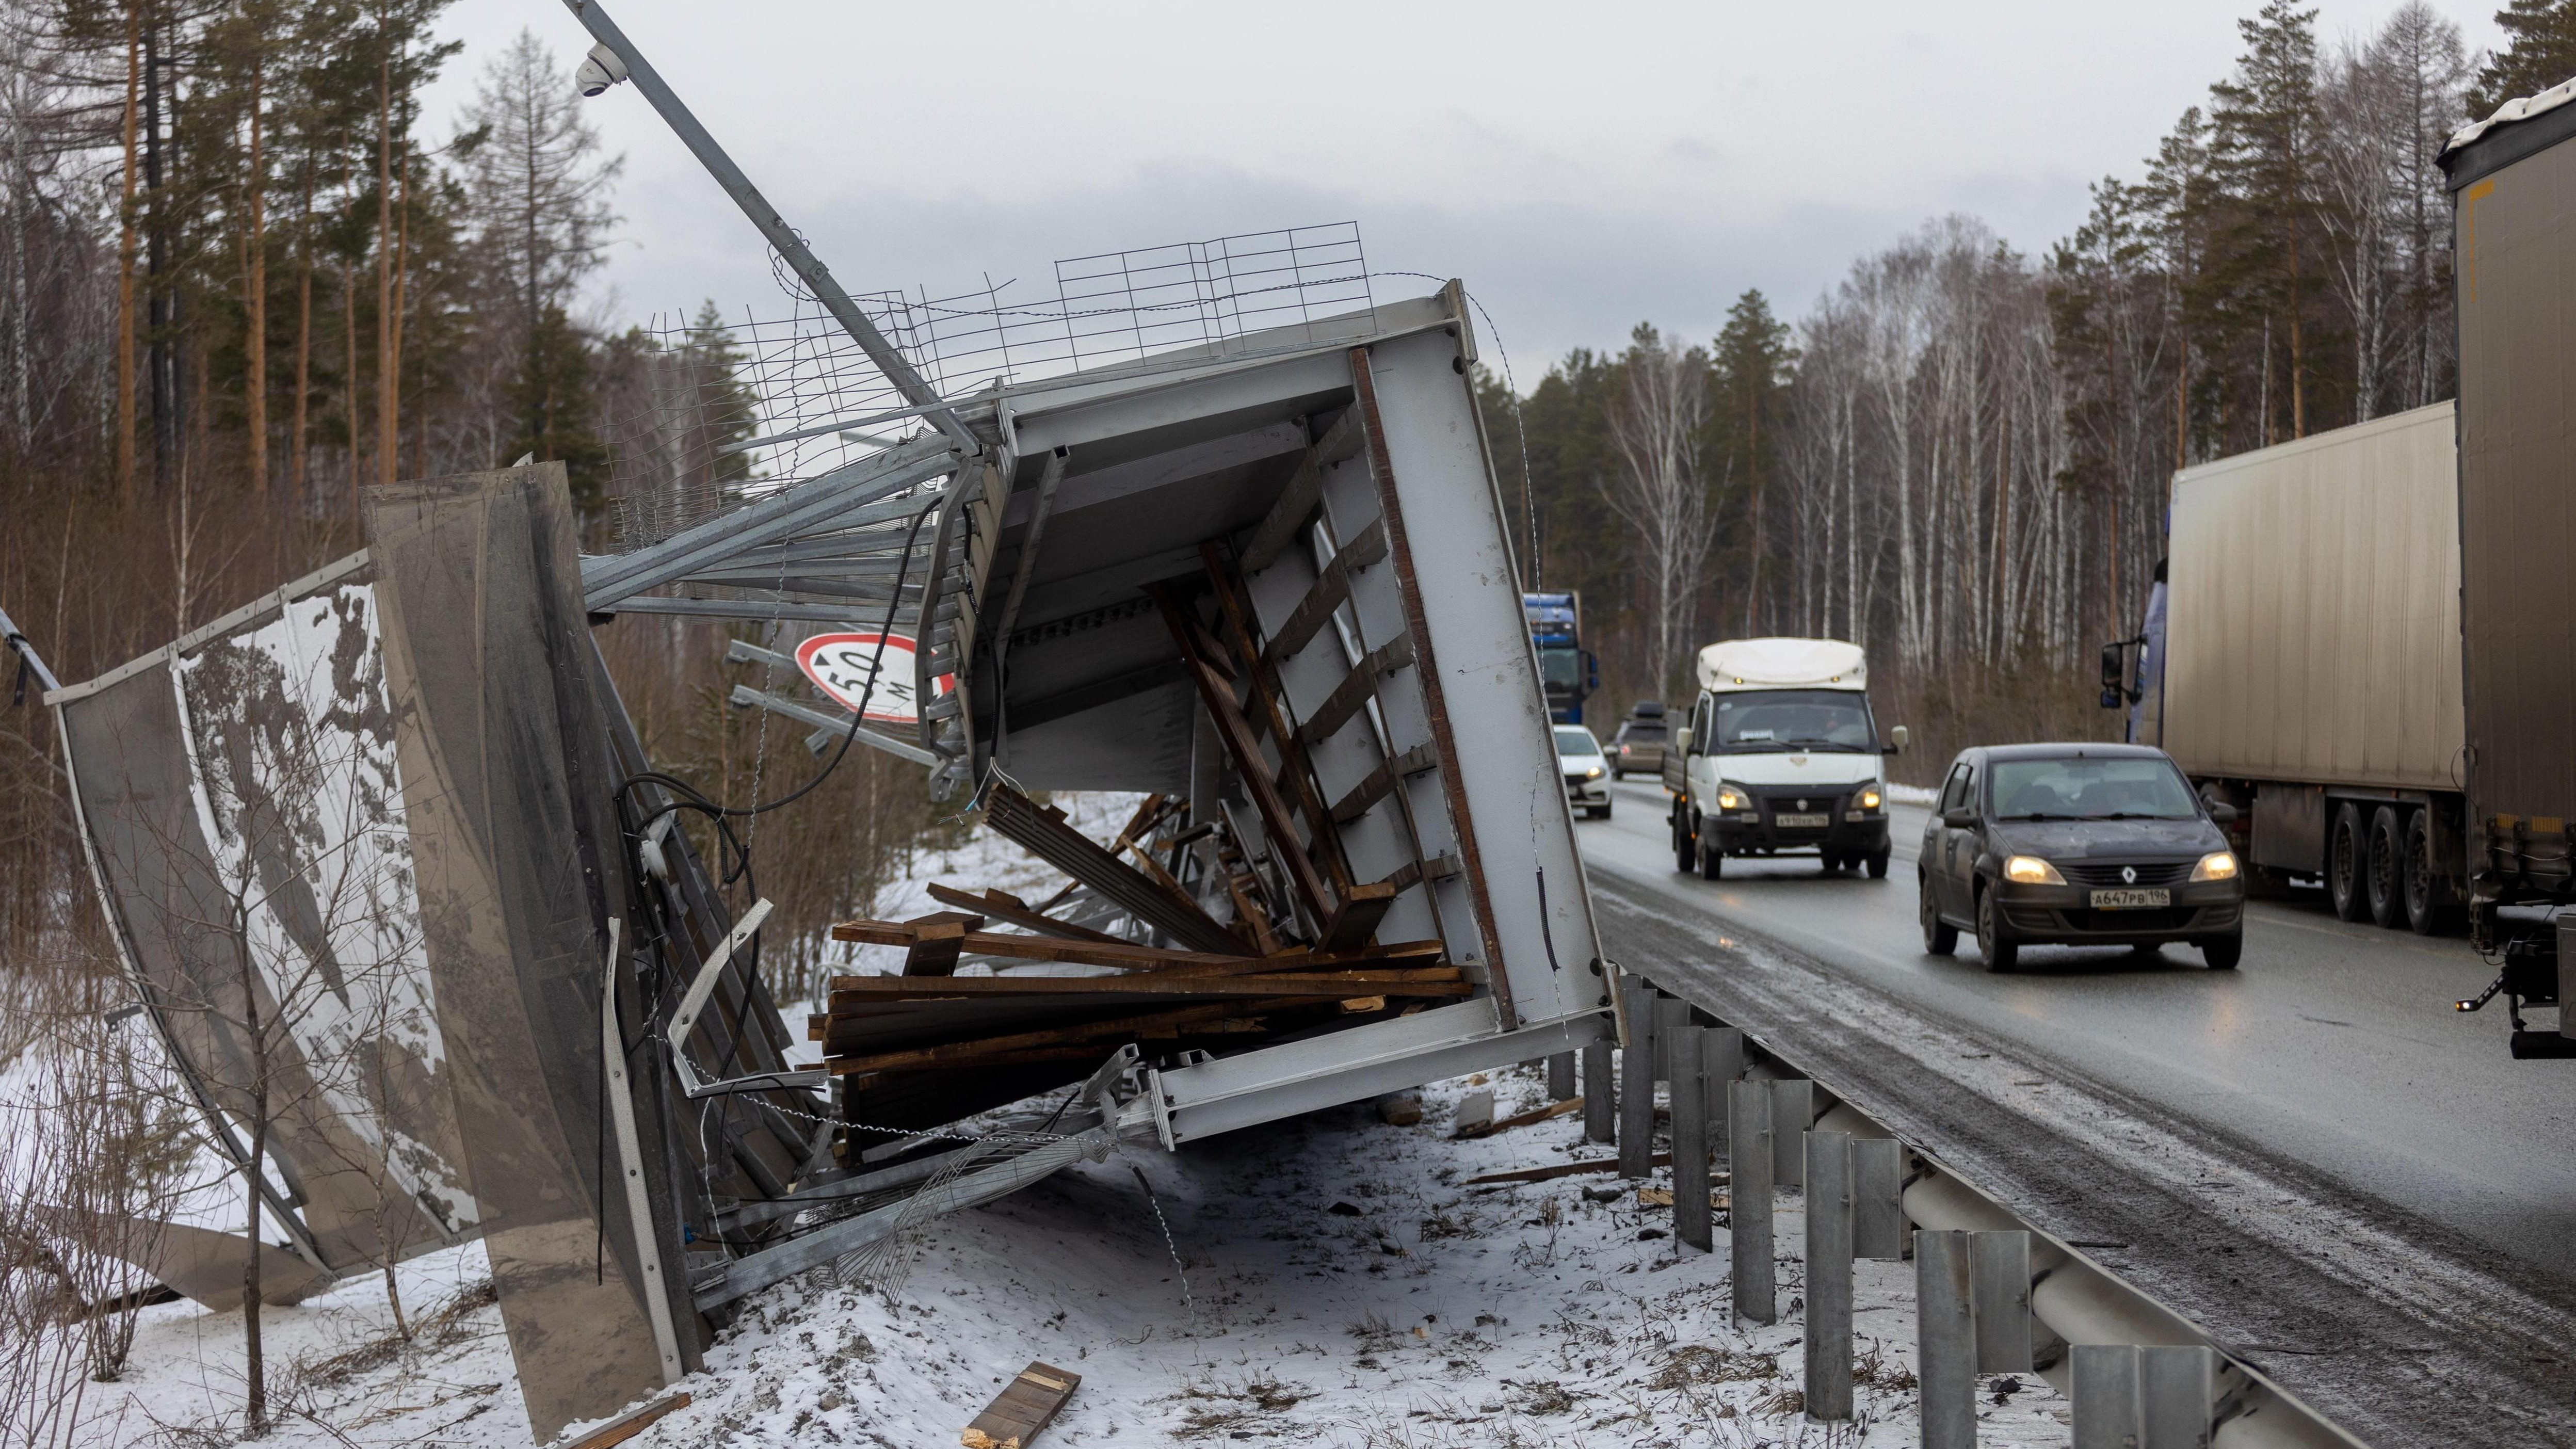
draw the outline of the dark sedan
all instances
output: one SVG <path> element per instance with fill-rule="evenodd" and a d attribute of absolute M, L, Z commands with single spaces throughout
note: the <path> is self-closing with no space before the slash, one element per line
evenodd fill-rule
<path fill-rule="evenodd" d="M 1936 802 L 1918 860 L 1919 910 L 1927 952 L 1950 955 L 1962 929 L 1973 931 L 1989 971 L 2010 971 L 2025 944 L 2192 945 L 2212 969 L 2235 969 L 2242 950 L 2243 878 L 2220 826 L 2235 820 L 2232 806 L 2205 804 L 2166 754 L 2151 747 L 2102 744 L 2047 744 L 1971 749 L 1958 755 Z"/>

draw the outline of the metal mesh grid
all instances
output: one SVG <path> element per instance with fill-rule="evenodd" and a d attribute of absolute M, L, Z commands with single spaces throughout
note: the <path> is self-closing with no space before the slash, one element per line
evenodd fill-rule
<path fill-rule="evenodd" d="M 787 304 L 784 316 L 721 315 L 712 308 L 657 317 L 629 346 L 611 426 L 613 514 L 619 548 L 639 548 L 761 492 L 818 474 L 906 440 L 926 425 L 792 274 L 774 267 Z M 1298 346 L 1360 330 L 1317 325 L 1374 305 L 1357 223 L 1336 223 L 1086 256 L 1055 262 L 1051 296 L 1007 282 L 936 300 L 920 289 L 857 295 L 856 302 L 945 399 L 1083 369 L 1111 368 L 1184 348 L 1224 355 L 1249 334 L 1285 329 Z"/>

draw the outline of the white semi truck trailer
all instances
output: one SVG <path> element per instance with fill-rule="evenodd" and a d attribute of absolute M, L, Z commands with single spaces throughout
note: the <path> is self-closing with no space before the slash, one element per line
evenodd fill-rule
<path fill-rule="evenodd" d="M 2451 921 L 2465 895 L 2461 578 L 2454 405 L 2446 402 L 2180 471 L 2173 480 L 2168 551 L 2137 636 L 2104 647 L 2104 705 L 2131 708 L 2129 739 L 2163 747 L 2209 797 L 2237 807 L 2236 844 L 2261 881 L 2322 880 L 2340 917 L 2434 933 Z"/>

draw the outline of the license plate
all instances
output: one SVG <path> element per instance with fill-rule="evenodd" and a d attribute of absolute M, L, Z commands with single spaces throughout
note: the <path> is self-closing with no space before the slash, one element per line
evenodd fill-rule
<path fill-rule="evenodd" d="M 1827 827 L 1831 821 L 1828 813 L 1782 813 L 1774 816 L 1775 827 L 1786 829 L 1819 829 Z"/>
<path fill-rule="evenodd" d="M 2091 891 L 2090 901 L 2092 908 L 2103 910 L 2162 908 L 2170 906 L 2170 891 L 2165 889 L 2104 889 Z"/>

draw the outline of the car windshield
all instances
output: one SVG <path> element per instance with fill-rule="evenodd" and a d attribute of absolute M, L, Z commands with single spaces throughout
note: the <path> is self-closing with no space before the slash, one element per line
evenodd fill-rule
<path fill-rule="evenodd" d="M 1660 722 L 1630 722 L 1622 727 L 1620 738 L 1625 741 L 1648 742 L 1660 743 L 1666 738 L 1666 726 Z"/>
<path fill-rule="evenodd" d="M 2165 759 L 2151 757 L 1998 759 L 1990 763 L 1991 797 L 1998 820 L 2189 819 L 2199 814 L 2196 797 L 2177 769 Z"/>
<path fill-rule="evenodd" d="M 1563 690 L 1577 689 L 1582 685 L 1583 673 L 1580 651 L 1570 646 L 1540 646 L 1537 651 L 1543 686 Z"/>
<path fill-rule="evenodd" d="M 1561 757 L 1570 756 L 1596 755 L 1601 753 L 1598 743 L 1588 729 L 1580 726 L 1559 726 L 1554 731 L 1557 751 Z"/>
<path fill-rule="evenodd" d="M 1717 750 L 1775 750 L 1788 745 L 1817 750 L 1876 752 L 1876 733 L 1865 696 L 1857 692 L 1829 690 L 1784 690 L 1726 694 L 1716 697 L 1714 732 Z"/>

